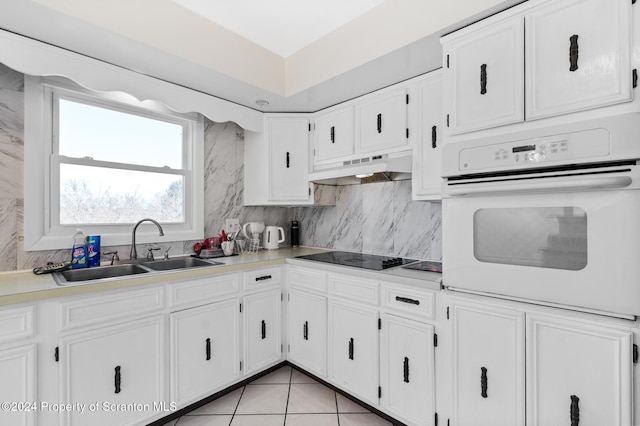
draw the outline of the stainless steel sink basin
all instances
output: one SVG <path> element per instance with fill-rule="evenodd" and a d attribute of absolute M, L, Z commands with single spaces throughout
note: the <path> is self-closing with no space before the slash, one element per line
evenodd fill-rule
<path fill-rule="evenodd" d="M 123 265 L 106 266 L 93 268 L 73 269 L 53 274 L 55 281 L 60 285 L 73 282 L 98 280 L 108 278 L 120 277 L 130 275 L 141 274 L 150 272 L 149 269 L 143 267 L 139 264 L 121 264 Z"/>
<path fill-rule="evenodd" d="M 224 263 L 190 257 L 185 257 L 183 258 L 176 258 L 165 260 L 159 260 L 140 263 L 144 266 L 155 271 L 164 271 L 169 270 L 212 266 L 217 265 L 221 265 Z"/>

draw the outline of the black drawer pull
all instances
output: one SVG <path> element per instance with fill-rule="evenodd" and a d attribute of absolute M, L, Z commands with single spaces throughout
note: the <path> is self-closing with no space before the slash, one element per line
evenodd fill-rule
<path fill-rule="evenodd" d="M 487 93 L 487 66 L 486 64 L 482 64 L 480 70 L 480 77 L 481 87 L 480 94 L 483 95 Z"/>
<path fill-rule="evenodd" d="M 303 338 L 304 340 L 308 340 L 308 323 L 306 320 L 303 326 Z"/>
<path fill-rule="evenodd" d="M 437 146 L 437 128 L 436 126 L 432 126 L 432 147 L 434 150 Z"/>
<path fill-rule="evenodd" d="M 377 114 L 377 132 L 380 133 L 382 132 L 382 114 Z"/>
<path fill-rule="evenodd" d="M 580 36 L 574 34 L 570 38 L 570 45 L 569 52 L 570 66 L 569 70 L 572 72 L 576 71 L 579 67 L 578 66 L 579 48 L 578 43 L 578 37 Z"/>
<path fill-rule="evenodd" d="M 403 379 L 405 383 L 409 383 L 409 359 L 408 357 L 404 357 L 403 370 Z"/>
<path fill-rule="evenodd" d="M 335 143 L 335 126 L 332 126 L 330 130 L 330 133 L 331 143 Z"/>
<path fill-rule="evenodd" d="M 117 394 L 121 392 L 121 367 L 116 365 L 115 370 L 114 382 L 115 388 L 115 393 Z"/>
<path fill-rule="evenodd" d="M 212 339 L 208 338 L 206 340 L 206 359 L 207 361 L 211 360 L 211 340 Z"/>
<path fill-rule="evenodd" d="M 264 320 L 262 320 L 261 325 L 261 338 L 264 339 L 266 338 L 266 324 Z"/>
<path fill-rule="evenodd" d="M 396 296 L 394 300 L 399 301 L 405 303 L 419 305 L 421 301 L 413 299 L 405 297 L 400 296 Z"/>
<path fill-rule="evenodd" d="M 348 359 L 353 360 L 354 360 L 354 339 L 352 338 L 350 338 L 348 345 Z"/>
<path fill-rule="evenodd" d="M 259 281 L 267 280 L 272 278 L 272 275 L 263 275 L 265 276 L 256 277 L 255 280 L 256 282 Z"/>
<path fill-rule="evenodd" d="M 571 398 L 570 413 L 571 426 L 578 426 L 579 424 L 579 398 L 575 395 L 571 395 L 570 398 Z"/>
<path fill-rule="evenodd" d="M 288 152 L 286 152 L 286 168 L 290 168 L 290 153 Z"/>
<path fill-rule="evenodd" d="M 487 368 L 483 367 L 481 367 L 481 394 L 482 398 L 487 398 L 487 389 L 488 385 L 487 372 Z"/>

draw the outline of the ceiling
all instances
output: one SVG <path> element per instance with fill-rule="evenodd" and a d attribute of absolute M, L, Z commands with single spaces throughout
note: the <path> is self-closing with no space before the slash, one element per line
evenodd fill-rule
<path fill-rule="evenodd" d="M 523 1 L 517 0 L 327 0 L 318 3 L 305 0 L 126 0 L 2 0 L 1 28 L 156 78 L 177 84 L 264 112 L 313 112 L 441 67 L 440 36 Z M 306 4 L 296 11 L 304 16 L 292 16 L 296 8 L 291 4 Z M 258 9 L 257 4 L 269 4 L 271 8 Z M 338 20 L 320 18 L 337 14 Z M 255 104 L 261 100 L 269 101 L 268 106 Z M 354 6 L 344 10 L 344 4 Z"/>

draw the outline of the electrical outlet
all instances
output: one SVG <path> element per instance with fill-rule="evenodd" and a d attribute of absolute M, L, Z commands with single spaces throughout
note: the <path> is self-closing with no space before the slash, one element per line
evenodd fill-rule
<path fill-rule="evenodd" d="M 235 232 L 240 230 L 240 224 L 239 219 L 235 218 L 231 219 L 232 218 L 227 218 L 225 222 L 225 232 L 228 234 Z"/>

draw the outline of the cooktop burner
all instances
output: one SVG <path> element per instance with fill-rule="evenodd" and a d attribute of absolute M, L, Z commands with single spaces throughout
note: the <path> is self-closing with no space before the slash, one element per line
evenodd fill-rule
<path fill-rule="evenodd" d="M 376 255 L 355 253 L 349 252 L 334 251 L 301 256 L 296 257 L 302 259 L 354 267 L 375 270 L 381 270 L 410 263 L 417 260 L 395 257 L 389 257 Z"/>

